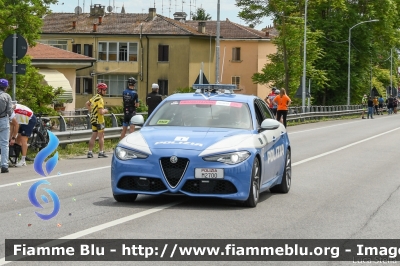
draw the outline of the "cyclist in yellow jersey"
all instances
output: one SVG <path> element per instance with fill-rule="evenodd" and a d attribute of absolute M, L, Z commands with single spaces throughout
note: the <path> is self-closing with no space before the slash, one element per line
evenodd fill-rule
<path fill-rule="evenodd" d="M 107 89 L 107 85 L 104 83 L 98 83 L 97 86 L 97 94 L 90 99 L 90 100 L 86 102 L 86 106 L 90 112 L 92 128 L 92 135 L 89 141 L 89 150 L 86 158 L 93 158 L 92 150 L 94 146 L 96 138 L 99 137 L 99 144 L 100 150 L 97 158 L 105 158 L 109 156 L 104 153 L 104 131 L 105 125 L 104 114 L 108 113 L 108 110 L 104 108 L 104 104 L 103 97 L 101 97 L 105 95 Z"/>

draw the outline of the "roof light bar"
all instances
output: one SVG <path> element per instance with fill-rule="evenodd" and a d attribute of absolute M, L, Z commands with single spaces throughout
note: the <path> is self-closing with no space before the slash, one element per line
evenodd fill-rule
<path fill-rule="evenodd" d="M 217 93 L 234 94 L 234 90 L 239 90 L 236 85 L 232 84 L 193 84 L 192 88 L 197 92 L 195 93 L 203 93 L 208 92 L 213 93 Z"/>

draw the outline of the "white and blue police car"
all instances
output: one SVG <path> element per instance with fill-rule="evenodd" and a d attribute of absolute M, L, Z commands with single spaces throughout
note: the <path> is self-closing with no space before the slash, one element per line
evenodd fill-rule
<path fill-rule="evenodd" d="M 117 202 L 135 201 L 138 194 L 156 195 L 163 194 L 182 194 L 194 197 L 214 197 L 240 201 L 249 207 L 256 207 L 260 192 L 268 190 L 277 193 L 287 193 L 291 185 L 291 146 L 285 127 L 274 119 L 266 103 L 256 96 L 234 94 L 235 85 L 213 84 L 193 85 L 195 93 L 176 93 L 164 99 L 145 122 L 142 115 L 133 116 L 132 121 L 135 125 L 142 126 L 140 130 L 130 134 L 120 141 L 115 149 L 112 160 L 111 173 L 112 194 Z"/>

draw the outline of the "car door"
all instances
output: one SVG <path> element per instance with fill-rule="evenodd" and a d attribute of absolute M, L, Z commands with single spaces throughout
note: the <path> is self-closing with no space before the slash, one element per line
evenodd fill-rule
<path fill-rule="evenodd" d="M 282 126 L 277 129 L 273 130 L 265 130 L 261 133 L 267 138 L 268 143 L 272 145 L 268 145 L 268 149 L 265 154 L 264 159 L 264 168 L 266 169 L 266 173 L 268 173 L 269 178 L 267 178 L 263 184 L 265 184 L 269 181 L 274 179 L 282 174 L 282 167 L 285 158 L 284 153 L 284 141 L 285 131 L 282 131 Z M 256 99 L 256 104 L 259 108 L 262 113 L 263 119 L 275 119 L 265 102 L 260 99 Z"/>
<path fill-rule="evenodd" d="M 259 103 L 258 105 L 256 101 L 254 103 L 254 107 L 256 119 L 257 124 L 256 124 L 258 135 L 258 140 L 262 143 L 262 147 L 260 152 L 261 158 L 261 187 L 273 178 L 274 174 L 274 170 L 272 168 L 268 167 L 267 161 L 268 159 L 267 154 L 269 150 L 273 149 L 274 143 L 273 139 L 269 132 L 264 130 L 263 132 L 261 129 L 261 124 L 264 119 L 264 117 L 262 109 L 261 109 Z"/>

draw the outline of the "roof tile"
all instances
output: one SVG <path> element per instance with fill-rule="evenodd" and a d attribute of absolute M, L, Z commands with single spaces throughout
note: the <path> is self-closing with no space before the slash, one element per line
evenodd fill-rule
<path fill-rule="evenodd" d="M 68 51 L 44 44 L 40 43 L 37 43 L 35 47 L 28 47 L 28 49 L 27 54 L 32 57 L 33 60 L 47 60 L 51 59 L 70 60 L 83 60 L 92 61 L 95 59 L 94 58 Z"/>

